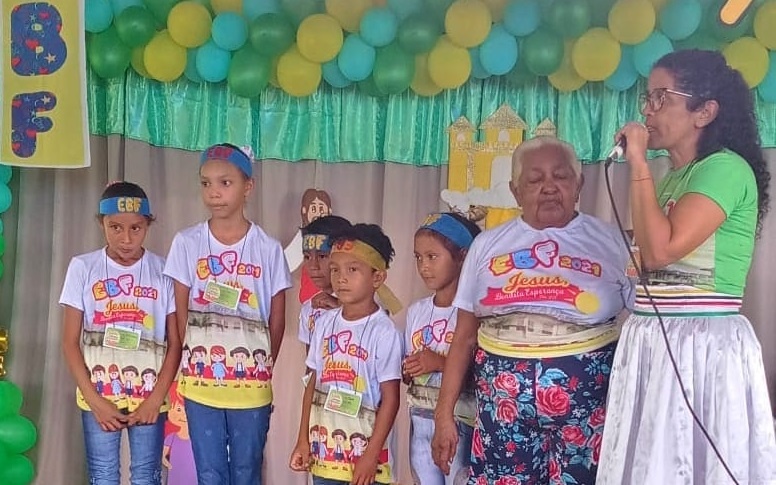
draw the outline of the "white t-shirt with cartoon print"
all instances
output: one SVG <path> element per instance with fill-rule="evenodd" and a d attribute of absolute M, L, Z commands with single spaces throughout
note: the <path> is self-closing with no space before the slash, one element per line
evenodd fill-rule
<path fill-rule="evenodd" d="M 271 300 L 274 295 L 292 286 L 290 273 L 280 243 L 266 234 L 258 225 L 252 224 L 244 238 L 232 245 L 223 245 L 211 234 L 207 221 L 178 232 L 173 241 L 165 268 L 165 274 L 190 288 L 188 321 L 183 350 L 191 355 L 188 365 L 182 368 L 177 391 L 188 399 L 217 408 L 240 409 L 260 407 L 271 403 L 271 349 L 268 327 Z M 214 302 L 206 296 L 207 285 L 229 285 L 240 292 L 236 308 L 232 309 Z"/>
<path fill-rule="evenodd" d="M 310 418 L 311 451 L 315 458 L 310 472 L 316 476 L 349 482 L 352 477 L 352 465 L 356 463 L 372 435 L 375 412 L 379 407 L 382 398 L 380 386 L 384 382 L 401 379 L 402 343 L 401 337 L 393 322 L 381 307 L 368 316 L 355 321 L 346 321 L 342 316 L 342 310 L 338 308 L 323 312 L 316 321 L 306 362 L 307 367 L 316 371 L 316 393 Z M 332 392 L 351 393 L 355 391 L 361 395 L 361 407 L 357 417 L 351 417 L 325 409 L 321 400 Z M 375 482 L 380 483 L 395 483 L 395 446 L 392 431 L 379 455 Z"/>
<path fill-rule="evenodd" d="M 420 351 L 427 349 L 444 356 L 448 353 L 457 324 L 457 308 L 453 306 L 447 307 L 438 307 L 433 303 L 434 295 L 415 301 L 407 310 L 406 319 L 406 325 L 404 337 L 405 353 L 408 356 Z M 441 384 L 442 372 L 433 372 L 428 378 L 424 385 L 439 388 Z"/>
<path fill-rule="evenodd" d="M 625 272 L 629 255 L 617 228 L 593 217 L 580 213 L 563 228 L 534 229 L 519 218 L 484 232 L 477 236 L 469 250 L 461 272 L 458 290 L 452 305 L 481 317 L 519 312 L 544 314 L 566 322 L 582 325 L 593 325 L 607 322 L 626 307 L 633 308 L 633 287 Z"/>
<path fill-rule="evenodd" d="M 312 303 L 312 298 L 303 303 L 300 310 L 299 319 L 298 337 L 299 341 L 306 345 L 310 345 L 310 339 L 315 327 L 315 322 L 326 309 L 320 308 L 313 308 Z"/>
<path fill-rule="evenodd" d="M 120 409 L 135 410 L 153 389 L 166 352 L 166 317 L 175 312 L 173 281 L 163 274 L 165 259 L 146 250 L 141 258 L 131 266 L 122 266 L 111 259 L 103 249 L 76 256 L 70 261 L 61 294 L 59 303 L 83 312 L 82 344 L 84 359 L 94 385 L 99 395 L 112 401 Z M 128 347 L 119 342 L 105 344 L 106 329 L 117 327 L 125 335 L 139 335 L 139 342 Z M 90 410 L 79 389 L 76 402 L 82 410 Z"/>

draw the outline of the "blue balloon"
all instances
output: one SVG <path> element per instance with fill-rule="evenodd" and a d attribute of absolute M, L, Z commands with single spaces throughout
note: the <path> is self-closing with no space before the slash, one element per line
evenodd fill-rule
<path fill-rule="evenodd" d="M 699 28 L 703 15 L 703 8 L 701 4 L 698 0 L 672 0 L 661 10 L 659 18 L 659 28 L 670 40 L 682 40 L 691 36 Z"/>
<path fill-rule="evenodd" d="M 323 76 L 326 82 L 333 87 L 338 88 L 343 88 L 349 86 L 352 82 L 347 78 L 345 77 L 339 68 L 337 59 L 332 59 L 322 65 L 322 70 Z"/>
<path fill-rule="evenodd" d="M 621 59 L 615 71 L 604 81 L 604 85 L 608 88 L 615 91 L 624 91 L 632 87 L 639 78 L 639 74 L 633 62 L 633 55 L 634 47 L 630 45 L 621 45 Z"/>
<path fill-rule="evenodd" d="M 338 66 L 343 75 L 348 79 L 355 82 L 362 81 L 369 77 L 375 64 L 376 54 L 375 48 L 368 44 L 357 34 L 351 34 L 345 39 L 337 59 Z"/>
<path fill-rule="evenodd" d="M 187 63 L 184 72 L 184 76 L 192 82 L 196 83 L 200 83 L 204 82 L 197 70 L 197 53 L 198 49 L 189 49 L 187 52 Z"/>
<path fill-rule="evenodd" d="M 143 6 L 143 0 L 111 0 L 111 3 L 114 16 L 117 16 L 127 8 L 131 6 Z"/>
<path fill-rule="evenodd" d="M 648 77 L 654 63 L 666 54 L 673 52 L 673 46 L 670 39 L 660 32 L 655 31 L 645 40 L 634 47 L 633 60 L 637 71 L 644 77 Z"/>
<path fill-rule="evenodd" d="M 758 93 L 762 100 L 769 103 L 776 103 L 776 51 L 770 51 L 769 56 L 769 67 L 765 77 L 757 87 Z"/>
<path fill-rule="evenodd" d="M 518 46 L 517 39 L 513 36 L 500 24 L 494 24 L 489 34 L 483 43 L 479 47 L 479 59 L 483 68 L 492 75 L 503 75 L 510 71 L 516 64 L 518 57 Z"/>
<path fill-rule="evenodd" d="M 243 46 L 247 40 L 248 31 L 246 21 L 239 15 L 232 12 L 223 12 L 216 16 L 212 24 L 212 41 L 219 47 L 228 51 L 233 51 L 237 50 Z"/>
<path fill-rule="evenodd" d="M 196 55 L 196 70 L 203 80 L 209 82 L 220 82 L 226 79 L 228 72 L 231 59 L 231 53 L 219 47 L 211 40 L 198 49 Z"/>
<path fill-rule="evenodd" d="M 279 13 L 281 10 L 279 0 L 243 0 L 243 14 L 250 22 L 261 15 L 268 13 Z"/>
<path fill-rule="evenodd" d="M 98 33 L 107 29 L 111 24 L 113 20 L 113 9 L 109 1 L 110 0 L 86 0 L 85 5 L 85 30 L 94 33 Z"/>
<path fill-rule="evenodd" d="M 471 72 L 470 77 L 478 79 L 485 79 L 490 77 L 490 73 L 482 66 L 480 59 L 480 51 L 479 47 L 474 47 L 469 49 L 469 52 L 471 60 Z"/>
<path fill-rule="evenodd" d="M 403 20 L 408 17 L 417 12 L 420 11 L 423 2 L 416 0 L 387 0 L 388 7 L 396 14 L 399 19 Z"/>
<path fill-rule="evenodd" d="M 398 18 L 392 11 L 386 8 L 374 8 L 368 10 L 363 16 L 360 23 L 360 35 L 365 42 L 375 47 L 380 47 L 388 45 L 395 39 L 398 28 Z"/>
<path fill-rule="evenodd" d="M 11 166 L 7 165 L 0 164 L 0 184 L 7 184 L 11 180 L 12 174 L 12 170 Z"/>
<path fill-rule="evenodd" d="M 541 8 L 537 0 L 515 0 L 508 5 L 504 10 L 503 21 L 504 26 L 509 33 L 515 36 L 526 36 L 532 33 L 539 27 L 541 20 Z"/>

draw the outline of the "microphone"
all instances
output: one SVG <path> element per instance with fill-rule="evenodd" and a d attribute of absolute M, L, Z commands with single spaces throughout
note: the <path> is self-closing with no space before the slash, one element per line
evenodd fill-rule
<path fill-rule="evenodd" d="M 607 167 L 617 159 L 621 158 L 624 154 L 626 149 L 627 143 L 626 139 L 623 135 L 620 138 L 612 149 L 607 156 L 605 160 L 605 167 Z"/>

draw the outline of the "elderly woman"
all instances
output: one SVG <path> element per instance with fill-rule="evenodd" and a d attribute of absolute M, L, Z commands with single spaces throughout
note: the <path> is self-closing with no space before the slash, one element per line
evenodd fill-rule
<path fill-rule="evenodd" d="M 470 484 L 546 483 L 564 477 L 567 483 L 590 484 L 594 482 L 604 419 L 604 406 L 609 374 L 619 329 L 613 319 L 629 304 L 633 288 L 625 273 L 628 252 L 616 228 L 575 210 L 582 184 L 581 168 L 571 146 L 552 137 L 538 137 L 521 144 L 513 154 L 511 189 L 523 212 L 521 217 L 477 236 L 464 263 L 454 304 L 458 309 L 458 327 L 447 358 L 435 418 L 436 429 L 431 452 L 437 465 L 445 472 L 455 452 L 457 434 L 453 412 L 473 355 L 478 414 L 473 439 Z"/>
<path fill-rule="evenodd" d="M 626 156 L 631 168 L 631 193 L 634 234 L 649 284 L 649 293 L 638 290 L 635 311 L 625 324 L 614 362 L 598 484 L 699 484 L 734 483 L 685 404 L 682 389 L 722 458 L 739 484 L 776 484 L 776 442 L 760 347 L 749 321 L 739 311 L 755 240 L 769 203 L 768 188 L 770 176 L 761 150 L 751 92 L 739 72 L 729 68 L 721 53 L 695 50 L 674 52 L 660 59 L 651 72 L 641 108 L 646 124 L 628 123 L 617 136 L 627 138 Z M 646 149 L 667 149 L 671 163 L 670 173 L 655 187 L 646 160 Z M 684 385 L 677 380 L 672 362 L 674 356 Z M 663 333 L 663 324 L 673 356 L 668 353 Z"/>

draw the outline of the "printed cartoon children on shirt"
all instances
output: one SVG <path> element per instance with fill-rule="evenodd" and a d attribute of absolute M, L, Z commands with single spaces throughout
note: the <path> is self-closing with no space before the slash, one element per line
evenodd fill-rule
<path fill-rule="evenodd" d="M 500 288 L 488 287 L 486 296 L 479 301 L 484 305 L 495 306 L 519 303 L 555 302 L 568 304 L 585 314 L 594 314 L 601 306 L 597 296 L 573 284 L 559 272 L 574 271 L 601 278 L 602 268 L 600 264 L 587 259 L 559 253 L 558 243 L 553 240 L 547 240 L 509 254 L 494 257 L 490 260 L 489 269 L 494 276 L 500 276 L 511 273 L 506 283 Z M 538 268 L 552 268 L 557 267 L 558 274 L 553 275 L 543 274 L 537 275 L 527 274 L 523 271 Z"/>
<path fill-rule="evenodd" d="M 350 435 L 349 439 L 351 448 L 348 457 L 348 461 L 354 465 L 364 453 L 366 449 L 368 442 L 366 436 L 361 433 L 355 432 Z"/>
<path fill-rule="evenodd" d="M 199 259 L 197 263 L 197 277 L 203 281 L 215 278 L 217 282 L 227 285 L 240 290 L 239 303 L 246 304 L 252 309 L 258 309 L 258 297 L 247 288 L 243 287 L 238 281 L 238 277 L 246 276 L 258 279 L 261 275 L 262 271 L 261 267 L 253 264 L 240 262 L 240 257 L 236 251 L 228 250 L 218 255 L 212 255 Z M 200 289 L 198 296 L 193 299 L 196 304 L 206 306 L 211 305 L 211 300 L 206 299 L 205 290 Z"/>
<path fill-rule="evenodd" d="M 227 385 L 225 381 L 227 370 L 225 363 L 226 357 L 226 352 L 223 346 L 219 345 L 211 346 L 210 355 L 212 376 L 215 381 L 214 387 L 226 387 Z"/>
<path fill-rule="evenodd" d="M 135 381 L 138 376 L 139 372 L 135 366 L 130 365 L 123 368 L 122 372 L 124 379 L 124 393 L 132 402 L 135 395 Z"/>
<path fill-rule="evenodd" d="M 93 367 L 91 371 L 92 378 L 94 379 L 95 387 L 98 394 L 102 396 L 105 395 L 106 386 L 105 385 L 105 367 L 98 364 Z"/>
<path fill-rule="evenodd" d="M 334 445 L 332 451 L 332 456 L 335 462 L 342 463 L 346 463 L 346 449 L 345 449 L 347 438 L 347 434 L 341 429 L 335 429 L 332 433 L 332 438 L 334 441 Z"/>
<path fill-rule="evenodd" d="M 192 353 L 190 348 L 188 344 L 185 344 L 182 349 L 182 354 L 180 366 L 180 371 L 183 376 L 189 376 L 191 373 L 191 363 Z"/>
<path fill-rule="evenodd" d="M 206 365 L 207 351 L 204 346 L 199 345 L 194 347 L 192 351 L 192 357 L 194 369 L 194 374 L 196 379 L 193 385 L 196 386 L 210 386 L 204 381 L 204 377 Z"/>
<path fill-rule="evenodd" d="M 141 376 L 142 385 L 140 391 L 140 396 L 145 399 L 145 398 L 149 397 L 155 386 L 157 379 L 157 372 L 151 368 L 147 368 L 142 371 Z"/>
<path fill-rule="evenodd" d="M 259 387 L 268 386 L 271 379 L 271 369 L 270 371 L 271 362 L 267 363 L 267 357 L 265 349 L 255 349 L 253 353 L 253 357 L 255 365 L 253 372 L 253 376 L 259 383 Z"/>
<path fill-rule="evenodd" d="M 236 381 L 235 388 L 239 388 L 244 385 L 247 389 L 251 387 L 247 379 L 248 374 L 247 367 L 247 361 L 250 356 L 250 352 L 247 348 L 240 346 L 231 350 L 230 354 L 234 361 L 233 374 Z"/>

